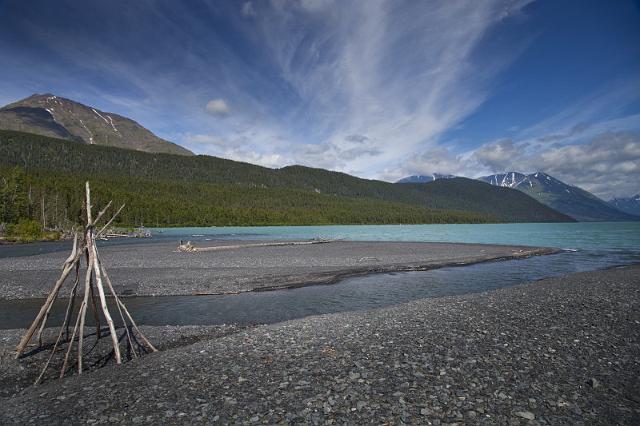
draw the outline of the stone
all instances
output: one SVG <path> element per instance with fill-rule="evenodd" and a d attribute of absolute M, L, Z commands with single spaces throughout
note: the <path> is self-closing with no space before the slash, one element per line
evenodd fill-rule
<path fill-rule="evenodd" d="M 532 413 L 528 411 L 518 411 L 520 412 L 515 412 L 515 416 L 523 418 L 529 420 L 535 420 L 535 415 Z"/>

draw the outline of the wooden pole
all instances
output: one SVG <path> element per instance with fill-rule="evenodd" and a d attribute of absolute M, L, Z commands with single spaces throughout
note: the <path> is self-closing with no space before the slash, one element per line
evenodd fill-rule
<path fill-rule="evenodd" d="M 39 345 L 42 346 L 42 334 L 53 304 L 52 301 L 47 308 L 43 317 L 38 331 L 37 338 Z M 70 266 L 72 263 L 74 258 L 77 251 L 77 234 L 74 234 L 74 240 L 73 245 L 72 252 L 65 262 L 64 266 Z"/>
<path fill-rule="evenodd" d="M 154 352 L 158 351 L 146 338 L 142 332 L 141 332 L 124 304 L 117 295 L 108 276 L 106 271 L 103 266 L 104 277 L 108 287 L 113 295 L 116 302 L 122 309 L 131 323 L 134 328 L 138 333 L 145 344 Z"/>
<path fill-rule="evenodd" d="M 46 313 L 57 296 L 62 285 L 70 273 L 73 269 L 73 264 L 68 264 L 64 269 L 61 276 L 55 284 L 48 296 L 47 299 L 41 308 L 35 319 L 21 340 L 16 349 L 16 353 L 15 358 L 19 358 L 25 349 Z M 82 250 L 81 250 L 76 253 L 74 260 L 74 263 L 78 261 Z"/>
<path fill-rule="evenodd" d="M 117 364 L 121 364 L 121 356 L 118 339 L 113 321 L 108 309 L 105 296 L 104 288 L 102 282 L 102 275 L 99 266 L 97 252 L 93 241 L 89 241 L 90 249 L 93 253 L 92 258 L 92 267 L 93 267 L 96 279 L 96 283 L 103 312 L 109 328 L 112 340 L 114 350 L 114 354 Z"/>
<path fill-rule="evenodd" d="M 78 362 L 78 374 L 82 374 L 82 356 L 83 350 L 84 328 L 86 313 L 90 292 L 92 273 L 92 268 L 88 267 L 87 268 L 85 279 L 84 297 L 78 314 L 80 321 L 79 325 L 78 346 L 78 356 L 77 354 Z M 89 256 L 92 256 L 91 251 Z M 74 330 L 75 335 L 76 330 Z"/>
<path fill-rule="evenodd" d="M 129 327 L 123 314 L 123 312 L 120 306 L 118 297 L 113 288 L 108 277 L 106 270 L 100 261 L 99 263 L 100 269 L 101 269 L 108 287 L 110 290 L 113 297 L 116 302 L 116 306 L 125 329 L 130 348 L 131 348 L 131 352 L 136 359 L 138 357 L 135 347 L 131 334 Z"/>
<path fill-rule="evenodd" d="M 84 299 L 80 309 L 79 315 L 80 319 L 79 329 L 77 362 L 78 374 L 82 374 L 83 365 L 83 352 L 84 326 L 88 301 L 90 294 L 93 268 L 91 267 L 93 260 L 93 252 L 90 247 L 92 239 L 92 228 L 93 224 L 92 215 L 92 210 L 89 181 L 87 181 L 85 185 L 85 201 L 86 213 L 85 244 L 87 247 L 88 256 L 87 263 L 87 269 L 85 279 Z"/>
<path fill-rule="evenodd" d="M 125 206 L 125 204 L 123 204 L 110 220 L 104 225 L 96 235 L 96 238 L 100 238 L 103 235 L 107 228 L 119 214 L 123 209 Z"/>

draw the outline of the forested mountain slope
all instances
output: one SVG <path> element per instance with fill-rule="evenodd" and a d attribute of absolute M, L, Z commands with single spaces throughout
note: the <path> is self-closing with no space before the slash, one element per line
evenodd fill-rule
<path fill-rule="evenodd" d="M 152 223 L 163 225 L 209 224 L 398 223 L 435 223 L 505 221 L 523 222 L 544 221 L 567 221 L 571 219 L 541 204 L 520 192 L 462 178 L 440 180 L 427 184 L 397 184 L 357 178 L 343 173 L 298 166 L 273 169 L 207 156 L 187 156 L 147 153 L 102 146 L 89 146 L 68 141 L 20 132 L 0 131 L 0 165 L 5 176 L 16 168 L 37 187 L 47 187 L 45 205 L 55 193 L 68 200 L 66 209 L 75 208 L 80 196 L 79 187 L 84 179 L 91 179 L 99 196 L 118 199 L 118 194 L 138 206 L 134 217 L 123 217 L 124 221 Z"/>

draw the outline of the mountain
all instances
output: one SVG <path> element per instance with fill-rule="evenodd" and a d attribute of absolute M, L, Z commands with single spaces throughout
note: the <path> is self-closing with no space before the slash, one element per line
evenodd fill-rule
<path fill-rule="evenodd" d="M 631 197 L 627 197 L 615 198 L 608 202 L 617 209 L 623 212 L 634 215 L 640 216 L 640 194 Z"/>
<path fill-rule="evenodd" d="M 171 142 L 161 139 L 135 121 L 116 114 L 104 112 L 71 100 L 49 94 L 35 94 L 27 98 L 0 108 L 0 129 L 22 131 L 51 137 L 55 137 L 89 144 L 104 145 L 149 152 L 165 153 L 187 155 L 193 155 L 190 151 Z"/>
<path fill-rule="evenodd" d="M 464 208 L 470 211 L 485 213 L 509 222 L 570 222 L 575 221 L 568 216 L 558 212 L 521 192 L 507 188 L 497 187 L 472 179 L 456 177 L 445 179 L 439 179 L 429 183 L 407 184 L 396 184 L 397 186 L 410 187 L 421 195 L 420 200 L 434 208 L 447 209 Z"/>
<path fill-rule="evenodd" d="M 514 172 L 505 173 L 481 177 L 478 179 L 496 186 L 516 189 L 534 198 L 544 204 L 579 221 L 613 221 L 636 220 L 639 219 L 619 210 L 592 194 L 580 188 L 566 184 L 550 175 L 540 172 L 529 174 Z"/>
<path fill-rule="evenodd" d="M 156 223 L 160 225 L 219 224 L 404 223 L 519 222 L 562 222 L 574 221 L 520 192 L 464 178 L 443 179 L 427 184 L 398 184 L 362 179 L 342 173 L 300 166 L 291 166 L 274 169 L 208 156 L 187 156 L 147 153 L 79 143 L 20 132 L 0 131 L 0 177 L 12 173 L 17 168 L 23 171 L 33 186 L 47 187 L 44 205 L 53 198 L 69 203 L 65 211 L 75 212 L 83 197 L 75 193 L 77 184 L 86 178 L 96 182 L 95 196 L 126 201 L 134 220 L 127 223 Z M 31 211 L 37 216 L 39 203 L 35 203 Z M 60 212 L 63 207 L 54 203 L 53 210 Z M 38 200 L 38 196 L 31 193 L 28 200 Z"/>
<path fill-rule="evenodd" d="M 427 183 L 432 182 L 436 180 L 443 179 L 449 179 L 457 177 L 453 175 L 446 175 L 435 173 L 431 175 L 413 175 L 399 180 L 395 183 Z"/>

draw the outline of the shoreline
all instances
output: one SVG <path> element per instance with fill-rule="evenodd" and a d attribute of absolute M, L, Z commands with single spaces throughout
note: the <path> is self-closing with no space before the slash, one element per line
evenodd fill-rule
<path fill-rule="evenodd" d="M 632 424 L 640 420 L 640 386 L 636 379 L 640 374 L 640 264 L 593 272 L 577 273 L 483 293 L 418 300 L 386 308 L 316 316 L 213 335 L 117 366 L 110 365 L 86 374 L 27 388 L 11 397 L 1 398 L 0 424 L 16 424 L 34 421 L 58 424 L 70 418 L 83 423 L 207 424 L 212 423 L 383 423 L 485 423 L 514 424 L 603 423 Z M 102 389 L 99 400 L 83 389 Z M 7 348 L 16 342 L 0 339 Z M 3 363 L 3 368 L 18 371 L 12 366 Z"/>
<path fill-rule="evenodd" d="M 263 292 L 294 289 L 311 286 L 326 285 L 333 285 L 338 283 L 345 279 L 355 277 L 389 273 L 395 273 L 425 271 L 446 268 L 467 266 L 485 263 L 525 259 L 536 256 L 550 255 L 563 252 L 566 250 L 551 248 L 533 248 L 529 251 L 521 253 L 516 255 L 473 260 L 466 262 L 447 262 L 436 264 L 411 266 L 413 265 L 397 265 L 373 269 L 351 270 L 339 271 L 326 276 L 321 276 L 311 277 L 306 281 L 297 282 L 268 286 L 255 287 L 244 291 L 211 293 L 199 292 L 191 294 L 197 296 L 217 296 L 239 294 L 246 292 Z M 179 294 L 169 294 L 165 295 L 157 295 L 157 297 L 168 296 L 179 296 Z"/>
<path fill-rule="evenodd" d="M 120 296 L 228 295 L 249 292 L 269 291 L 303 287 L 311 285 L 330 285 L 349 277 L 383 273 L 419 271 L 495 261 L 517 259 L 562 252 L 562 249 L 488 244 L 456 243 L 421 243 L 369 241 L 336 241 L 331 243 L 302 246 L 258 247 L 192 253 L 177 253 L 175 243 L 153 243 L 110 245 L 100 249 L 105 264 Z M 37 255 L 0 258 L 0 300 L 14 300 L 46 297 L 51 285 L 59 277 L 59 267 L 68 255 L 64 250 Z M 209 242 L 217 246 L 230 245 L 235 241 Z M 66 295 L 64 288 L 60 296 Z"/>

